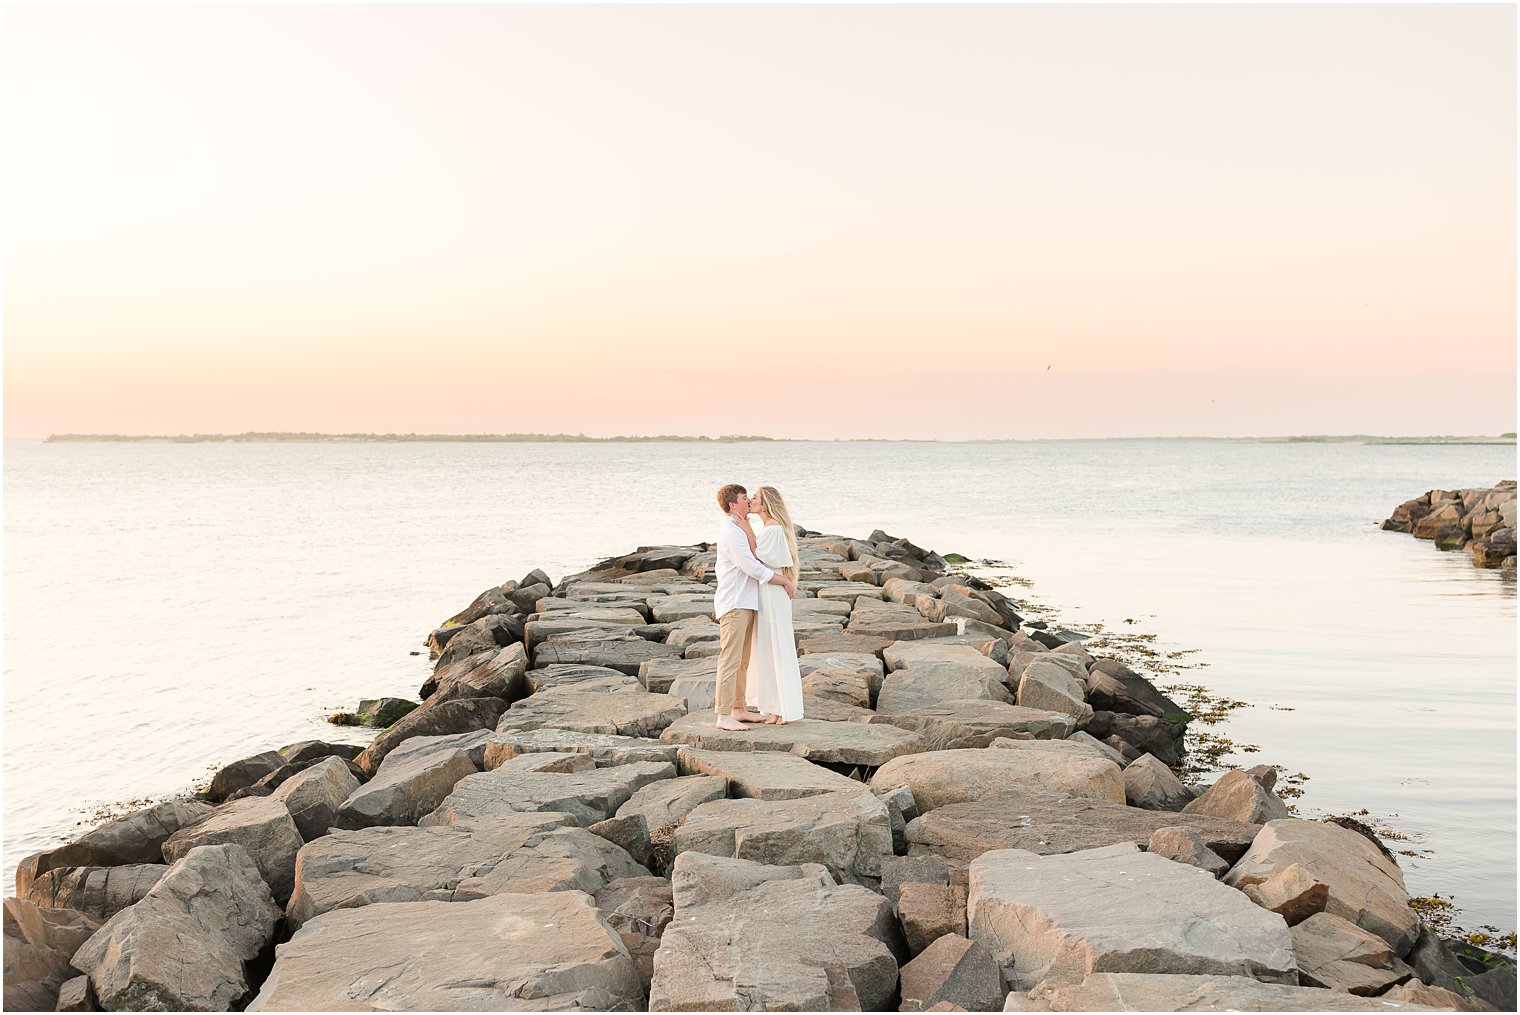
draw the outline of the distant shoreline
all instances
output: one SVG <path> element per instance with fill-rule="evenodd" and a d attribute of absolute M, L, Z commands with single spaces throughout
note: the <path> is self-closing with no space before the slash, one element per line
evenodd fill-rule
<path fill-rule="evenodd" d="M 815 439 L 733 435 L 715 437 L 679 435 L 593 437 L 580 434 L 388 434 L 364 433 L 248 432 L 240 434 L 142 435 L 105 434 L 50 434 L 42 443 L 93 442 L 172 443 L 666 443 L 910 443 L 977 444 L 1159 442 L 1374 444 L 1393 445 L 1515 445 L 1515 434 L 1455 436 L 1306 435 L 1251 437 L 1178 436 L 1089 438 L 992 438 L 964 440 L 860 438 Z"/>

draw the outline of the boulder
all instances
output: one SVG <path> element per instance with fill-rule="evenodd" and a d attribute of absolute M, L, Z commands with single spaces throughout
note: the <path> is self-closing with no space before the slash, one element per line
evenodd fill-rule
<path fill-rule="evenodd" d="M 361 700 L 354 714 L 354 722 L 358 725 L 382 729 L 388 727 L 418 707 L 418 703 L 405 699 L 393 697 L 384 697 L 376 699 L 365 699 Z"/>
<path fill-rule="evenodd" d="M 870 708 L 872 701 L 872 681 L 870 676 L 855 670 L 845 669 L 815 668 L 802 677 L 802 689 L 809 695 L 862 708 Z"/>
<path fill-rule="evenodd" d="M 899 902 L 901 886 L 911 883 L 949 886 L 949 867 L 942 858 L 930 855 L 921 857 L 892 856 L 883 858 L 881 865 L 881 876 L 880 889 L 896 910 Z"/>
<path fill-rule="evenodd" d="M 635 761 L 661 761 L 674 764 L 678 747 L 653 739 L 583 732 L 542 727 L 530 730 L 494 734 L 485 745 L 482 768 L 490 770 L 515 757 L 536 753 L 585 753 L 596 765 L 617 765 Z"/>
<path fill-rule="evenodd" d="M 1025 850 L 998 850 L 983 854 L 969 868 L 968 936 L 988 947 L 1018 989 L 1030 989 L 1044 981 L 1079 982 L 1093 971 L 1241 975 L 1272 982 L 1296 983 L 1296 969 L 1290 932 L 1279 916 L 1262 910 L 1202 871 L 1142 851 L 1132 842 L 1045 857 Z"/>
<path fill-rule="evenodd" d="M 886 648 L 894 643 L 894 639 L 850 633 L 816 635 L 800 640 L 799 649 L 803 656 L 836 653 L 854 655 L 867 654 L 879 657 Z"/>
<path fill-rule="evenodd" d="M 1183 785 L 1171 769 L 1149 754 L 1145 754 L 1125 767 L 1123 774 L 1126 800 L 1131 806 L 1160 811 L 1183 811 L 1196 802 L 1193 792 Z M 1199 809 L 1191 812 L 1212 816 L 1259 823 L 1259 819 Z"/>
<path fill-rule="evenodd" d="M 283 803 L 291 815 L 304 842 L 324 835 L 332 825 L 345 801 L 361 785 L 344 760 L 329 756 L 287 780 L 272 794 L 272 798 Z"/>
<path fill-rule="evenodd" d="M 780 752 L 752 752 L 712 751 L 682 746 L 678 752 L 677 768 L 682 775 L 721 775 L 726 781 L 729 796 L 772 800 L 782 800 L 833 792 L 859 792 L 860 783 L 794 755 Z"/>
<path fill-rule="evenodd" d="M 1412 979 L 1389 989 L 1378 1000 L 1393 1000 L 1437 1010 L 1472 1011 L 1498 1011 L 1497 1007 L 1477 997 L 1457 993 L 1441 987 L 1429 985 L 1418 979 Z"/>
<path fill-rule="evenodd" d="M 1385 939 L 1397 955 L 1408 954 L 1420 932 L 1419 918 L 1409 906 L 1401 869 L 1372 842 L 1356 832 L 1331 823 L 1289 818 L 1269 821 L 1225 877 L 1225 883 L 1240 890 L 1264 882 L 1276 872 L 1292 864 L 1301 864 L 1309 875 L 1328 886 L 1326 912 L 1341 917 Z"/>
<path fill-rule="evenodd" d="M 3 984 L 4 1008 L 11 1011 L 53 1011 L 62 984 L 75 976 L 71 961 L 77 951 L 100 927 L 96 920 L 82 913 L 66 909 L 44 908 L 19 898 L 5 898 L 3 904 L 4 967 Z"/>
<path fill-rule="evenodd" d="M 896 934 L 887 900 L 857 885 L 839 885 L 818 865 L 776 866 L 686 852 L 676 859 L 672 880 L 675 914 L 655 954 L 648 1008 L 658 1011 L 793 1011 L 886 1010 L 897 994 L 898 964 L 893 950 Z"/>
<path fill-rule="evenodd" d="M 966 899 L 964 887 L 922 882 L 908 882 L 900 886 L 896 909 L 909 955 L 919 955 L 935 941 L 947 935 L 964 935 L 966 928 Z"/>
<path fill-rule="evenodd" d="M 93 1012 L 101 1010 L 91 987 L 87 976 L 77 975 L 67 980 L 60 986 L 54 1010 L 60 1012 L 88 1011 Z"/>
<path fill-rule="evenodd" d="M 691 593 L 687 594 L 650 596 L 646 601 L 649 608 L 651 617 L 654 621 L 671 623 L 693 618 L 712 618 L 714 607 L 714 598 L 712 594 Z"/>
<path fill-rule="evenodd" d="M 1136 715 L 1149 715 L 1160 718 L 1178 718 L 1190 715 L 1183 708 L 1160 691 L 1149 681 L 1118 660 L 1105 658 L 1093 661 L 1085 677 L 1088 701 L 1094 709 Z"/>
<path fill-rule="evenodd" d="M 510 813 L 554 811 L 569 814 L 583 827 L 612 817 L 637 789 L 649 783 L 675 776 L 675 767 L 665 762 L 636 762 L 605 768 L 588 767 L 573 771 L 544 771 L 540 760 L 530 757 L 508 762 L 491 771 L 465 776 L 437 809 L 419 821 L 419 825 L 430 826 Z M 583 755 L 564 755 L 565 760 L 577 759 L 589 764 Z"/>
<path fill-rule="evenodd" d="M 141 900 L 157 883 L 169 868 L 163 864 L 129 864 L 113 867 L 82 867 L 58 868 L 45 873 L 33 881 L 25 898 L 40 908 L 74 910 L 102 923 L 121 910 Z"/>
<path fill-rule="evenodd" d="M 282 905 L 289 897 L 293 883 L 295 858 L 304 841 L 285 803 L 272 797 L 246 797 L 225 805 L 198 821 L 180 828 L 163 843 L 163 858 L 172 865 L 198 847 L 234 843 L 243 848 L 252 859 L 269 887 L 276 904 Z"/>
<path fill-rule="evenodd" d="M 258 956 L 270 942 L 280 914 L 252 857 L 238 844 L 220 844 L 195 847 L 174 863 L 156 886 L 138 903 L 113 915 L 75 954 L 72 965 L 88 977 L 103 1010 L 228 1011 L 251 989 L 245 965 Z"/>
<path fill-rule="evenodd" d="M 408 761 L 424 754 L 435 753 L 445 754 L 455 751 L 463 752 L 478 770 L 483 766 L 486 748 L 494 733 L 489 729 L 481 729 L 461 733 L 413 737 L 399 745 L 385 759 L 399 763 L 404 759 Z"/>
<path fill-rule="evenodd" d="M 807 718 L 784 724 L 757 724 L 744 731 L 734 732 L 716 729 L 712 715 L 695 714 L 680 718 L 665 729 L 660 738 L 663 742 L 681 744 L 707 750 L 730 751 L 777 751 L 790 753 L 818 763 L 879 766 L 896 757 L 922 750 L 922 741 L 918 736 L 890 726 L 868 724 L 863 722 L 833 722 Z"/>
<path fill-rule="evenodd" d="M 915 608 L 903 607 L 904 612 L 896 612 L 880 608 L 860 608 L 866 597 L 862 596 L 856 602 L 856 608 L 852 613 L 844 633 L 860 636 L 882 638 L 892 641 L 907 641 L 947 636 L 958 633 L 956 625 L 952 622 L 934 622 L 925 618 Z M 820 590 L 821 597 L 829 590 Z"/>
<path fill-rule="evenodd" d="M 638 679 L 644 688 L 653 693 L 672 693 L 672 688 L 678 684 L 687 687 L 703 684 L 710 685 L 716 681 L 717 659 L 713 657 L 695 659 L 675 658 L 649 660 L 641 666 Z M 694 707 L 688 705 L 688 711 L 696 711 Z M 710 700 L 706 708 L 712 707 Z"/>
<path fill-rule="evenodd" d="M 998 738 L 989 746 L 998 750 L 1026 751 L 1049 757 L 1064 756 L 1075 758 L 1102 760 L 1114 764 L 1122 769 L 1123 766 L 1113 760 L 1113 752 L 1106 745 L 1093 741 L 1090 737 L 1079 739 L 1075 736 L 1064 739 L 1033 740 L 1026 738 Z"/>
<path fill-rule="evenodd" d="M 1228 861 L 1242 857 L 1262 826 L 1217 819 L 1151 811 L 1118 804 L 1043 793 L 1002 791 L 969 803 L 953 804 L 929 812 L 909 822 L 906 831 L 909 855 L 937 854 L 954 863 L 966 863 L 991 849 L 1020 848 L 1039 853 L 1059 854 L 1125 842 L 1144 845 L 1159 828 L 1180 825 L 1197 830 L 1209 848 Z"/>
<path fill-rule="evenodd" d="M 501 894 L 466 902 L 405 902 L 329 912 L 306 923 L 277 953 L 276 963 L 248 1011 L 317 1011 L 361 1008 L 392 1011 L 495 1010 L 561 1010 L 634 1011 L 643 1009 L 643 993 L 636 966 L 618 934 L 609 928 L 589 894 L 574 890 L 535 894 Z"/>
<path fill-rule="evenodd" d="M 1299 970 L 1299 981 L 1303 986 L 1320 987 L 1366 996 L 1379 995 L 1392 986 L 1412 978 L 1413 970 L 1392 953 L 1387 942 L 1338 916 L 1322 912 L 1311 916 L 1291 928 L 1293 947 Z"/>
<path fill-rule="evenodd" d="M 1030 741 L 1020 750 L 949 750 L 903 756 L 881 766 L 869 781 L 873 790 L 906 785 L 911 787 L 921 815 L 944 805 L 970 801 L 1011 788 L 1058 793 L 1073 797 L 1120 803 L 1124 802 L 1124 782 L 1120 769 L 1106 759 L 1065 750 L 1049 741 Z"/>
<path fill-rule="evenodd" d="M 249 787 L 286 764 L 285 758 L 277 751 L 270 750 L 236 761 L 217 771 L 205 794 L 215 802 L 225 801 L 235 793 Z"/>
<path fill-rule="evenodd" d="M 882 715 L 909 713 L 947 701 L 983 699 L 1013 705 L 1013 697 L 1001 679 L 986 673 L 952 665 L 932 666 L 926 665 L 893 671 L 885 677 L 878 695 L 876 709 Z"/>
<path fill-rule="evenodd" d="M 27 896 L 34 880 L 49 870 L 73 867 L 112 866 L 161 862 L 163 842 L 181 827 L 210 814 L 214 809 L 212 804 L 190 799 L 172 799 L 107 822 L 67 844 L 27 856 L 19 862 L 16 873 L 16 891 L 18 896 Z"/>
<path fill-rule="evenodd" d="M 1035 993 L 1054 1011 L 1370 1011 L 1388 1012 L 1425 1010 L 1416 1005 L 1384 998 L 1364 998 L 1316 988 L 1265 982 L 1247 976 L 1148 974 L 1125 972 L 1094 973 L 1078 984 L 1061 983 Z"/>
<path fill-rule="evenodd" d="M 298 859 L 296 887 L 286 913 L 292 926 L 299 926 L 326 912 L 381 903 L 429 901 L 461 902 L 507 893 L 531 893 L 573 890 L 594 893 L 616 878 L 647 875 L 647 871 L 616 846 L 575 826 L 569 815 L 551 813 L 513 814 L 429 827 L 380 826 L 351 831 L 338 830 L 304 846 Z"/>
<path fill-rule="evenodd" d="M 1204 870 L 1216 878 L 1221 877 L 1228 870 L 1229 864 L 1221 857 L 1207 846 L 1203 838 L 1195 829 L 1183 826 L 1169 826 L 1154 831 L 1146 846 L 1146 852 Z"/>
<path fill-rule="evenodd" d="M 384 760 L 370 781 L 356 788 L 340 805 L 334 823 L 338 828 L 357 829 L 377 825 L 412 825 L 437 808 L 460 780 L 479 771 L 465 750 L 452 749 L 444 751 L 426 751 Z"/>
<path fill-rule="evenodd" d="M 636 676 L 642 663 L 648 660 L 662 658 L 679 658 L 683 651 L 681 647 L 647 640 L 633 633 L 625 634 L 602 630 L 591 630 L 556 636 L 535 647 L 533 655 L 534 666 L 545 666 L 556 663 L 568 663 L 603 666 Z"/>
<path fill-rule="evenodd" d="M 639 690 L 643 686 L 638 678 L 609 667 L 579 664 L 552 664 L 527 671 L 526 680 L 530 694 L 561 688 L 570 688 L 592 691 Z"/>
<path fill-rule="evenodd" d="M 496 728 L 501 734 L 544 728 L 642 738 L 656 737 L 672 723 L 686 714 L 687 710 L 684 700 L 676 696 L 632 691 L 601 693 L 564 688 L 536 694 L 518 703 L 501 718 Z"/>
<path fill-rule="evenodd" d="M 523 617 L 514 610 L 488 614 L 462 626 L 461 630 L 450 636 L 440 650 L 435 668 L 435 674 L 451 668 L 468 657 L 487 654 L 522 640 L 524 628 Z M 424 697 L 431 695 L 432 691 L 423 691 Z"/>
<path fill-rule="evenodd" d="M 1243 892 L 1256 904 L 1280 914 L 1291 927 L 1315 914 L 1324 912 L 1329 900 L 1329 886 L 1302 863 L 1293 863 L 1275 870 L 1262 882 L 1244 885 Z"/>
<path fill-rule="evenodd" d="M 643 991 L 647 994 L 653 974 L 653 956 L 659 946 L 661 937 L 674 914 L 671 882 L 664 877 L 625 877 L 610 882 L 595 895 L 596 904 L 609 928 L 618 934 L 637 967 Z"/>
<path fill-rule="evenodd" d="M 1287 804 L 1244 771 L 1234 770 L 1225 773 L 1201 796 L 1186 803 L 1183 810 L 1188 813 L 1263 824 L 1271 820 L 1288 817 Z"/>
<path fill-rule="evenodd" d="M 329 757 L 335 757 L 351 761 L 363 750 L 363 745 L 342 743 L 332 743 L 314 740 L 306 740 L 287 745 L 278 750 L 288 765 L 299 765 Z"/>
<path fill-rule="evenodd" d="M 1085 723 L 1093 714 L 1093 708 L 1085 702 L 1082 684 L 1063 667 L 1045 658 L 1035 660 L 1025 667 L 1019 679 L 1017 702 L 1022 706 L 1066 713 L 1074 717 L 1078 725 Z"/>
<path fill-rule="evenodd" d="M 589 831 L 621 847 L 638 862 L 658 873 L 667 872 L 673 855 L 673 842 L 676 829 L 687 814 L 701 804 L 727 797 L 727 779 L 718 776 L 691 775 L 652 782 L 640 788 L 619 808 L 614 816 L 589 826 Z"/>
<path fill-rule="evenodd" d="M 435 703 L 429 700 L 378 736 L 354 761 L 366 773 L 373 776 L 387 755 L 407 739 L 419 736 L 433 736 L 493 728 L 507 704 L 498 697 L 456 699 Z"/>
<path fill-rule="evenodd" d="M 422 696 L 435 704 L 449 700 L 475 698 L 500 698 L 509 702 L 525 697 L 528 691 L 525 675 L 529 659 L 523 644 L 513 643 L 456 659 L 447 664 L 441 663 L 420 690 Z"/>
<path fill-rule="evenodd" d="M 1087 727 L 1091 734 L 1112 743 L 1109 738 L 1117 738 L 1116 749 L 1122 749 L 1121 744 L 1131 745 L 1136 758 L 1145 753 L 1150 753 L 1165 765 L 1176 767 L 1180 765 L 1183 753 L 1186 722 L 1146 715 L 1138 716 L 1101 711 L 1095 712 Z"/>
<path fill-rule="evenodd" d="M 895 714 L 880 714 L 869 719 L 872 723 L 893 725 L 921 735 L 928 750 L 968 749 L 993 745 L 1001 738 L 1061 741 L 1073 731 L 1074 719 L 1068 714 L 1024 707 L 997 700 L 983 699 L 950 699 Z"/>
<path fill-rule="evenodd" d="M 1002 1011 L 1006 991 L 999 968 L 991 954 L 983 946 L 960 935 L 946 935 L 936 940 L 902 968 L 900 974 L 901 1012 L 927 1011 L 944 1001 L 957 1008 L 937 1010 Z"/>
<path fill-rule="evenodd" d="M 688 814 L 675 833 L 675 855 L 691 852 L 783 865 L 803 863 L 821 863 L 839 883 L 879 879 L 881 860 L 893 855 L 890 821 L 886 807 L 874 794 L 862 789 L 783 800 L 733 799 L 703 803 Z"/>

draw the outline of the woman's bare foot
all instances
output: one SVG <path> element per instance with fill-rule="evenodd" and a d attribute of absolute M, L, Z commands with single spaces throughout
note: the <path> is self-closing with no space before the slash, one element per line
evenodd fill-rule
<path fill-rule="evenodd" d="M 748 727 L 728 715 L 718 715 L 715 725 L 717 729 L 732 731 L 747 731 Z"/>
<path fill-rule="evenodd" d="M 785 721 L 778 715 L 770 715 L 764 721 L 768 724 L 774 724 L 778 725 L 785 724 Z"/>

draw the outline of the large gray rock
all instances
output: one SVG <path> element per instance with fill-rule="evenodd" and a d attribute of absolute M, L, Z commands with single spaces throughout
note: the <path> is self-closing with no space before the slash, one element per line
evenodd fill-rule
<path fill-rule="evenodd" d="M 128 864 L 114 867 L 78 867 L 54 869 L 45 873 L 33 881 L 27 894 L 26 899 L 41 908 L 73 910 L 84 914 L 99 922 L 104 922 L 121 910 L 141 900 L 157 883 L 169 868 L 163 864 Z"/>
<path fill-rule="evenodd" d="M 604 666 L 637 676 L 641 664 L 650 659 L 680 657 L 683 651 L 681 647 L 647 640 L 634 634 L 622 634 L 604 630 L 593 630 L 554 636 L 548 641 L 536 646 L 533 653 L 533 663 L 537 667 L 560 663 Z"/>
<path fill-rule="evenodd" d="M 900 971 L 902 1001 L 899 1010 L 905 1012 L 926 1011 L 941 1003 L 949 1003 L 965 1011 L 1001 1011 L 1006 990 L 998 964 L 983 945 L 956 934 L 947 934 L 936 939 Z"/>
<path fill-rule="evenodd" d="M 718 776 L 695 775 L 656 781 L 641 787 L 611 817 L 590 826 L 589 831 L 621 847 L 638 862 L 662 875 L 667 869 L 673 856 L 673 842 L 676 829 L 685 816 L 698 806 L 707 802 L 727 798 L 727 780 Z"/>
<path fill-rule="evenodd" d="M 520 732 L 543 728 L 641 738 L 655 737 L 687 712 L 684 700 L 671 695 L 632 691 L 626 692 L 605 692 L 579 691 L 572 687 L 541 692 L 521 701 L 501 717 L 495 729 L 501 733 Z"/>
<path fill-rule="evenodd" d="M 679 751 L 677 765 L 681 775 L 719 775 L 726 780 L 729 796 L 773 800 L 782 800 L 833 792 L 859 792 L 861 784 L 797 756 L 780 752 L 752 752 L 712 751 L 682 746 Z"/>
<path fill-rule="evenodd" d="M 578 827 L 567 814 L 515 814 L 422 828 L 382 826 L 352 831 L 336 831 L 304 846 L 298 859 L 296 887 L 286 911 L 292 926 L 299 926 L 324 912 L 379 903 L 430 901 L 461 902 L 500 894 L 575 890 L 594 893 L 612 879 L 648 874 L 620 848 Z"/>
<path fill-rule="evenodd" d="M 1088 702 L 1097 710 L 1138 715 L 1150 715 L 1160 718 L 1188 716 L 1187 711 L 1157 689 L 1151 682 L 1116 659 L 1096 659 L 1085 674 Z"/>
<path fill-rule="evenodd" d="M 869 783 L 876 790 L 905 786 L 911 787 L 921 815 L 943 805 L 975 800 L 992 793 L 1012 788 L 1060 793 L 1069 796 L 1119 803 L 1124 802 L 1124 785 L 1121 770 L 1110 761 L 1082 751 L 1069 751 L 1049 741 L 1029 741 L 1024 749 L 1009 750 L 974 749 L 939 751 L 896 758 L 880 767 Z"/>
<path fill-rule="evenodd" d="M 287 764 L 286 760 L 278 751 L 266 751 L 228 764 L 215 773 L 205 793 L 213 801 L 222 802 L 232 797 L 236 793 L 249 787 Z"/>
<path fill-rule="evenodd" d="M 1325 911 L 1345 919 L 1385 939 L 1399 957 L 1409 952 L 1420 932 L 1419 918 L 1409 906 L 1401 870 L 1371 842 L 1358 833 L 1331 823 L 1289 818 L 1274 820 L 1264 825 L 1246 852 L 1224 878 L 1225 883 L 1240 890 L 1267 880 L 1278 870 L 1297 863 L 1329 888 Z"/>
<path fill-rule="evenodd" d="M 882 654 L 889 671 L 882 684 L 877 699 L 877 711 L 883 714 L 901 714 L 953 700 L 985 699 L 1013 705 L 1013 697 L 1005 683 L 1007 675 L 1005 669 L 970 646 L 938 642 L 922 643 L 903 642 L 888 647 Z"/>
<path fill-rule="evenodd" d="M 490 729 L 481 729 L 461 733 L 413 737 L 402 743 L 387 755 L 386 761 L 396 763 L 432 753 L 446 754 L 455 751 L 464 752 L 478 771 L 483 766 L 486 747 L 495 733 Z"/>
<path fill-rule="evenodd" d="M 884 1011 L 896 995 L 898 967 L 893 948 L 897 938 L 887 900 L 857 885 L 839 885 L 818 865 L 776 866 L 686 852 L 676 858 L 672 881 L 675 915 L 656 952 L 648 1008 L 655 1011 Z"/>
<path fill-rule="evenodd" d="M 422 686 L 420 695 L 436 703 L 455 699 L 493 697 L 511 702 L 527 695 L 528 691 L 525 677 L 528 659 L 524 646 L 518 642 L 460 658 L 439 666 L 429 681 Z"/>
<path fill-rule="evenodd" d="M 87 975 L 104 1010 L 228 1011 L 248 992 L 250 986 L 244 966 L 268 945 L 280 913 L 256 864 L 240 845 L 224 844 L 197 847 L 173 864 L 159 883 L 139 902 L 113 916 L 74 956 L 73 966 Z"/>
<path fill-rule="evenodd" d="M 991 849 L 1020 848 L 1039 853 L 1064 853 L 1124 842 L 1144 845 L 1159 828 L 1184 825 L 1198 832 L 1210 849 L 1228 861 L 1242 856 L 1262 826 L 1218 819 L 1152 811 L 1111 803 L 1050 794 L 1006 791 L 987 795 L 977 801 L 940 807 L 909 822 L 905 832 L 910 855 L 936 854 L 954 863 L 966 863 Z"/>
<path fill-rule="evenodd" d="M 179 828 L 203 817 L 215 810 L 212 804 L 190 799 L 173 799 L 123 816 L 105 823 L 67 844 L 26 856 L 18 865 L 16 873 L 16 894 L 25 897 L 34 880 L 47 871 L 70 867 L 115 866 L 129 864 L 158 863 L 162 860 L 162 843 Z"/>
<path fill-rule="evenodd" d="M 249 1011 L 315 1011 L 351 1009 L 398 1011 L 578 1010 L 625 1011 L 642 1010 L 643 992 L 636 967 L 618 935 L 607 926 L 590 895 L 575 890 L 538 894 L 503 894 L 461 903 L 425 902 L 398 903 L 330 912 L 308 922 L 276 952 L 278 959 Z"/>
<path fill-rule="evenodd" d="M 1070 734 L 1074 726 L 1074 718 L 1064 713 L 1028 708 L 997 700 L 983 699 L 950 699 L 897 714 L 881 714 L 871 718 L 871 723 L 892 725 L 922 735 L 929 750 L 941 750 L 988 747 L 1001 738 L 1023 738 L 1045 740 L 1062 740 Z"/>
<path fill-rule="evenodd" d="M 478 771 L 466 751 L 453 749 L 445 751 L 430 751 L 384 760 L 371 780 L 355 789 L 340 805 L 335 824 L 339 828 L 355 829 L 378 825 L 412 825 L 437 808 L 459 781 Z"/>
<path fill-rule="evenodd" d="M 1152 755 L 1145 754 L 1124 768 L 1124 780 L 1126 799 L 1131 806 L 1160 811 L 1184 811 L 1195 801 L 1194 794 L 1181 782 L 1171 770 Z M 1249 821 L 1253 819 L 1195 809 L 1192 813 Z"/>
<path fill-rule="evenodd" d="M 1187 813 L 1260 823 L 1288 817 L 1286 803 L 1246 772 L 1236 770 L 1224 773 L 1202 796 L 1189 800 L 1183 809 Z"/>
<path fill-rule="evenodd" d="M 527 671 L 526 679 L 530 695 L 559 688 L 600 691 L 626 690 L 635 691 L 643 686 L 636 677 L 608 667 L 580 664 L 552 664 Z"/>
<path fill-rule="evenodd" d="M 896 757 L 922 750 L 922 740 L 918 736 L 890 726 L 848 721 L 833 722 L 807 718 L 784 724 L 756 724 L 743 731 L 734 732 L 716 729 L 712 714 L 696 714 L 683 717 L 670 725 L 661 735 L 661 741 L 717 751 L 778 751 L 791 753 L 815 762 L 877 767 Z"/>
<path fill-rule="evenodd" d="M 361 770 L 373 776 L 387 755 L 407 739 L 419 736 L 434 736 L 493 728 L 507 704 L 503 699 L 491 697 L 453 699 L 435 703 L 431 698 L 381 734 L 354 760 Z"/>
<path fill-rule="evenodd" d="M 1242 975 L 1273 982 L 1296 983 L 1297 973 L 1289 930 L 1279 915 L 1262 910 L 1203 871 L 1142 852 L 1132 843 L 1044 857 L 1024 850 L 994 850 L 975 859 L 969 868 L 968 935 L 988 947 L 1007 972 L 1015 989 L 1031 989 L 1047 979 L 1077 983 L 1093 971 Z"/>
<path fill-rule="evenodd" d="M 495 734 L 486 742 L 482 767 L 487 770 L 495 769 L 512 758 L 532 753 L 578 753 L 587 755 L 596 765 L 616 765 L 636 761 L 661 761 L 674 764 L 678 747 L 652 739 L 540 727 L 530 730 Z"/>
<path fill-rule="evenodd" d="M 1204 870 L 1217 878 L 1223 876 L 1230 866 L 1219 855 L 1209 848 L 1200 834 L 1195 829 L 1179 826 L 1169 826 L 1157 830 L 1146 845 L 1146 852 Z"/>
<path fill-rule="evenodd" d="M 857 882 L 880 879 L 882 858 L 893 856 L 891 825 L 886 806 L 871 792 L 861 789 L 785 800 L 729 799 L 704 803 L 690 812 L 675 833 L 675 853 L 696 852 L 773 864 L 817 863 L 824 865 L 838 882 Z"/>
<path fill-rule="evenodd" d="M 294 879 L 295 856 L 304 842 L 286 805 L 273 797 L 246 797 L 224 805 L 201 820 L 181 828 L 165 841 L 162 848 L 164 859 L 173 864 L 199 846 L 234 844 L 243 847 L 258 867 L 277 904 L 283 905 L 289 897 Z"/>
<path fill-rule="evenodd" d="M 1414 974 L 1412 969 L 1393 954 L 1387 942 L 1340 917 L 1321 911 L 1292 927 L 1291 934 L 1302 984 L 1366 996 L 1380 995 L 1390 987 L 1410 980 Z"/>
<path fill-rule="evenodd" d="M 1085 724 L 1093 715 L 1093 708 L 1085 701 L 1083 684 L 1071 676 L 1067 669 L 1047 658 L 1038 658 L 1025 667 L 1019 679 L 1017 701 L 1021 706 L 1064 712 L 1073 716 L 1079 725 Z"/>
<path fill-rule="evenodd" d="M 636 762 L 605 768 L 586 767 L 576 771 L 543 771 L 537 759 L 530 757 L 511 761 L 493 770 L 464 777 L 436 810 L 419 821 L 419 825 L 429 826 L 517 812 L 555 811 L 569 814 L 583 827 L 612 817 L 637 789 L 651 782 L 675 777 L 675 767 L 665 762 Z M 567 761 L 571 758 L 590 761 L 581 755 L 563 755 Z"/>
<path fill-rule="evenodd" d="M 662 658 L 645 662 L 641 667 L 638 679 L 644 688 L 653 693 L 671 693 L 673 688 L 678 682 L 687 681 L 710 684 L 716 679 L 717 658 L 688 659 L 684 658 Z M 696 707 L 688 705 L 688 711 L 697 711 Z"/>
<path fill-rule="evenodd" d="M 40 907 L 23 899 L 5 898 L 3 904 L 4 968 L 3 984 L 5 1009 L 12 1011 L 52 1011 L 63 983 L 76 976 L 70 961 L 78 950 L 99 928 L 99 921 L 73 910 Z"/>
<path fill-rule="evenodd" d="M 345 761 L 335 757 L 329 757 L 285 781 L 272 793 L 272 798 L 285 804 L 291 815 L 303 840 L 309 841 L 325 834 L 332 825 L 345 801 L 361 785 Z"/>
<path fill-rule="evenodd" d="M 1246 976 L 1147 974 L 1124 972 L 1101 972 L 1092 974 L 1079 984 L 1056 984 L 1035 993 L 1052 1011 L 1315 1011 L 1386 1012 L 1431 1010 L 1418 1005 L 1386 998 L 1366 998 L 1315 988 L 1265 982 Z"/>

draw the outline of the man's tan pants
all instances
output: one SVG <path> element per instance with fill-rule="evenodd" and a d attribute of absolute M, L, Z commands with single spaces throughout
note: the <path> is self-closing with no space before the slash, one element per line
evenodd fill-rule
<path fill-rule="evenodd" d="M 754 637 L 756 611 L 748 609 L 731 609 L 720 620 L 720 649 L 714 700 L 714 707 L 719 716 L 746 709 L 746 678 Z"/>

